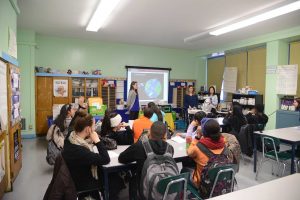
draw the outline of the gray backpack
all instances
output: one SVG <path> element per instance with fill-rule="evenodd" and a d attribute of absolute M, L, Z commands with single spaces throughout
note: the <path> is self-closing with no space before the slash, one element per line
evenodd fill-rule
<path fill-rule="evenodd" d="M 162 155 L 158 155 L 154 153 L 152 149 L 147 136 L 144 136 L 140 138 L 147 156 L 147 158 L 143 166 L 141 175 L 140 194 L 144 199 L 149 200 L 159 200 L 164 197 L 157 191 L 157 185 L 160 180 L 171 176 L 175 176 L 179 174 L 179 170 L 175 161 L 172 157 L 172 150 L 170 145 L 168 143 L 165 153 Z M 178 195 L 176 193 L 168 195 L 168 200 L 177 199 Z"/>
<path fill-rule="evenodd" d="M 55 143 L 53 139 L 51 139 L 48 143 L 47 151 L 46 160 L 49 165 L 54 165 L 55 163 L 56 157 L 58 156 L 62 149 L 58 147 L 56 143 Z M 51 134 L 54 134 L 54 132 L 56 129 L 56 125 L 54 125 L 53 129 L 53 133 Z M 59 131 L 58 129 L 57 131 Z"/>

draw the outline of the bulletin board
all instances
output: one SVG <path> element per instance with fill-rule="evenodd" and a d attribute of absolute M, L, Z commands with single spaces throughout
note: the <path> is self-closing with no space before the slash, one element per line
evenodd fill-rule
<path fill-rule="evenodd" d="M 0 134 L 7 129 L 8 123 L 7 125 L 8 119 L 8 115 L 7 98 L 7 84 L 1 84 L 0 85 Z M 0 80 L 4 82 L 5 83 L 7 82 L 7 67 L 6 63 L 5 63 L 0 60 Z"/>
<path fill-rule="evenodd" d="M 170 103 L 170 105 L 173 101 L 173 90 L 174 88 L 183 87 L 188 87 L 189 85 L 193 85 L 194 88 L 195 86 L 196 80 L 191 80 L 175 79 L 170 79 L 169 86 L 169 90 L 168 103 Z"/>

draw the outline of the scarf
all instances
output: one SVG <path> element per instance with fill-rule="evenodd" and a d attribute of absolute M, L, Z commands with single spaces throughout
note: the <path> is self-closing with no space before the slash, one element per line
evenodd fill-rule
<path fill-rule="evenodd" d="M 92 152 L 94 152 L 93 149 L 94 144 L 93 146 L 91 139 L 90 141 L 90 139 L 85 140 L 78 136 L 75 132 L 74 130 L 70 135 L 69 138 L 70 143 L 77 145 L 82 146 L 88 149 Z M 97 180 L 98 180 L 98 177 L 97 166 L 93 165 L 91 167 L 92 176 Z"/>
<path fill-rule="evenodd" d="M 225 141 L 223 136 L 222 135 L 218 141 L 213 141 L 211 138 L 207 137 L 202 137 L 199 142 L 206 146 L 208 148 L 213 150 L 218 149 L 224 148 L 225 144 Z"/>

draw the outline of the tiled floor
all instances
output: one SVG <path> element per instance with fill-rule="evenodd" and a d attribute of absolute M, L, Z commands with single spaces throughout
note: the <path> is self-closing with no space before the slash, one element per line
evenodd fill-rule
<path fill-rule="evenodd" d="M 47 187 L 51 180 L 53 167 L 49 166 L 46 162 L 45 158 L 46 154 L 46 146 L 47 144 L 44 138 L 38 138 L 34 139 L 23 139 L 23 167 L 19 175 L 13 185 L 13 191 L 4 195 L 4 200 L 39 200 L 43 199 L 43 196 Z M 276 176 L 272 176 L 271 171 L 271 164 L 265 164 L 259 177 L 257 182 L 255 179 L 255 175 L 253 172 L 253 161 L 250 159 L 245 159 L 245 161 L 242 160 L 240 166 L 240 170 L 236 177 L 238 184 L 238 189 L 242 189 L 268 181 L 278 178 Z M 121 194 L 121 199 L 128 199 L 127 191 L 123 191 Z M 289 171 L 289 167 L 287 171 Z"/>

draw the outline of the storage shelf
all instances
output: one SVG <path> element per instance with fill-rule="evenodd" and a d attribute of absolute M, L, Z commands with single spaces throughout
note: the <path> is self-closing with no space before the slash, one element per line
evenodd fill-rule
<path fill-rule="evenodd" d="M 82 78 L 101 78 L 104 76 L 100 75 L 92 75 L 76 74 L 70 74 L 72 75 L 66 74 L 60 74 L 44 73 L 35 73 L 36 76 L 40 76 L 55 77 L 67 77 Z"/>

